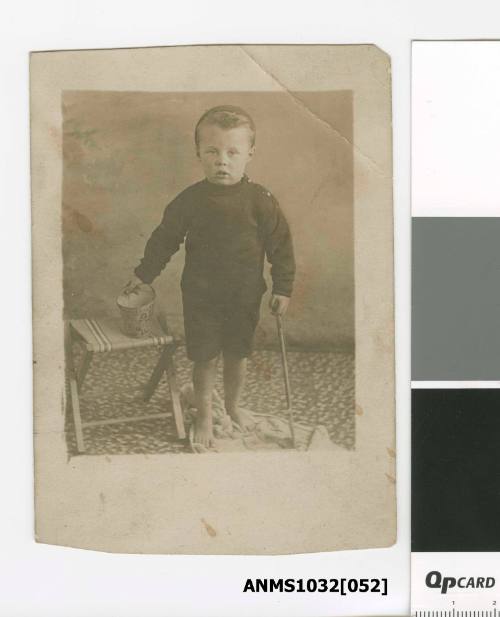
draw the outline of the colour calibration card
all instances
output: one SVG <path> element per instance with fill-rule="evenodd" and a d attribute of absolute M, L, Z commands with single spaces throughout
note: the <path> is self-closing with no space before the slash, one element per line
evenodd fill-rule
<path fill-rule="evenodd" d="M 500 187 L 498 168 L 498 144 L 500 140 L 500 42 L 480 41 L 413 42 L 412 51 L 412 508 L 411 607 L 413 616 L 496 617 L 500 609 Z"/>

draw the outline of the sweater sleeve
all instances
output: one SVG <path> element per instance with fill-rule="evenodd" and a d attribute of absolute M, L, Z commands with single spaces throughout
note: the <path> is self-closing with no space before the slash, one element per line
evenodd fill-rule
<path fill-rule="evenodd" d="M 295 275 L 295 262 L 292 238 L 288 223 L 276 200 L 270 193 L 266 192 L 266 206 L 264 210 L 264 220 L 263 227 L 265 243 L 265 250 L 267 259 L 271 265 L 271 276 L 273 283 L 272 293 L 289 297 L 292 295 L 293 286 Z"/>
<path fill-rule="evenodd" d="M 160 224 L 152 233 L 146 245 L 143 258 L 138 266 L 134 269 L 135 274 L 145 283 L 150 283 L 159 275 L 171 258 L 178 250 L 180 246 L 184 241 L 187 232 L 188 220 L 188 205 L 182 192 L 166 207 Z"/>

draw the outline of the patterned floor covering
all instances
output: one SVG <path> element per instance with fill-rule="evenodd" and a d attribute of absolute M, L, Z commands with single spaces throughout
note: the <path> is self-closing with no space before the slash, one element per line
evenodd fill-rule
<path fill-rule="evenodd" d="M 288 356 L 294 411 L 297 420 L 312 424 L 320 423 L 326 426 L 333 442 L 347 449 L 353 449 L 355 444 L 354 385 L 354 356 L 347 353 L 289 351 Z M 168 386 L 164 377 L 150 402 L 146 404 L 139 400 L 142 385 L 146 383 L 158 358 L 158 350 L 147 348 L 100 354 L 96 354 L 80 396 L 82 419 L 88 421 L 117 417 L 161 413 L 170 407 Z M 177 439 L 173 417 L 85 428 L 86 454 L 146 454 L 191 452 L 188 443 Z M 286 416 L 286 403 L 279 351 L 257 350 L 249 361 L 247 382 L 242 402 L 243 406 L 256 412 Z M 175 357 L 179 386 L 190 381 L 191 364 L 186 357 L 184 347 L 178 347 Z M 68 412 L 66 426 L 68 450 L 70 457 L 77 454 L 72 414 Z M 220 366 L 217 390 L 223 394 Z M 77 348 L 74 358 L 79 361 Z"/>

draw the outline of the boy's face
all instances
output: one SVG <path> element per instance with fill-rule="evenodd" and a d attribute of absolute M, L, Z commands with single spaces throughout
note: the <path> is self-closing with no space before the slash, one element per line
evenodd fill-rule
<path fill-rule="evenodd" d="M 251 144 L 251 133 L 247 127 L 243 126 L 230 129 L 224 129 L 215 125 L 206 125 L 199 128 L 199 137 L 198 156 L 207 179 L 214 184 L 225 185 L 237 184 L 241 179 L 248 163 L 253 156 L 254 148 Z"/>

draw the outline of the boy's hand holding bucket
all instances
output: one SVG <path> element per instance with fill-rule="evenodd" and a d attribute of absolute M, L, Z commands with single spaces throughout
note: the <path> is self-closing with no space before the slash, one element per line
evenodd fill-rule
<path fill-rule="evenodd" d="M 134 276 L 130 282 L 126 285 L 121 294 L 117 299 L 117 304 L 120 310 L 122 321 L 123 332 L 127 335 L 136 338 L 145 337 L 151 335 L 153 310 L 155 298 L 155 293 L 152 287 L 142 282 L 138 277 Z"/>
<path fill-rule="evenodd" d="M 145 283 L 135 275 L 133 275 L 131 279 L 124 288 L 122 292 L 122 295 L 128 295 L 131 293 L 138 293 L 138 288 Z"/>

